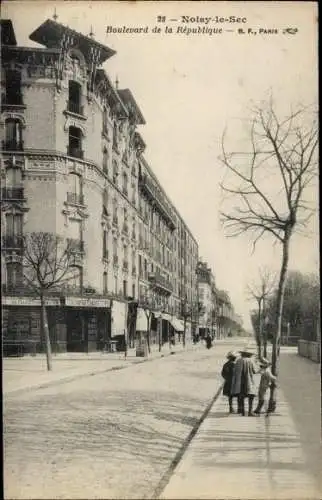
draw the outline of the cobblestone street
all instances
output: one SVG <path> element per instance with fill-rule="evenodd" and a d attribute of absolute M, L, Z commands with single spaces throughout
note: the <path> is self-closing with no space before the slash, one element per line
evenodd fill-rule
<path fill-rule="evenodd" d="M 5 498 L 150 498 L 156 486 L 197 421 L 221 384 L 220 369 L 229 345 L 219 344 L 209 351 L 201 349 L 133 366 L 120 371 L 101 374 L 60 385 L 6 396 L 4 418 L 5 466 Z"/>

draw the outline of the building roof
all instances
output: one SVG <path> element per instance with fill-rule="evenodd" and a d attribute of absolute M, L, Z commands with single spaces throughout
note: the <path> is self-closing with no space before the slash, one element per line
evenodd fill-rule
<path fill-rule="evenodd" d="M 12 21 L 10 20 L 4 19 L 6 20 L 1 20 L 1 46 L 6 45 L 15 46 L 18 44 L 17 43 L 14 30 L 12 23 Z"/>
<path fill-rule="evenodd" d="M 116 103 L 118 103 L 120 112 L 124 116 L 128 116 L 128 111 L 124 103 L 120 97 L 118 91 L 114 88 L 112 83 L 106 72 L 102 69 L 98 69 L 96 73 L 96 80 L 97 82 L 101 81 L 105 84 L 105 88 L 108 89 L 109 93 L 108 94 L 111 99 Z"/>
<path fill-rule="evenodd" d="M 126 106 L 133 115 L 134 113 L 136 123 L 139 124 L 146 124 L 146 122 L 137 103 L 134 98 L 133 95 L 129 89 L 121 89 L 123 90 L 118 90 L 118 93 L 120 97 Z"/>
<path fill-rule="evenodd" d="M 83 53 L 86 59 L 90 59 L 90 52 L 92 48 L 99 49 L 99 63 L 101 64 L 108 59 L 113 56 L 116 52 L 108 47 L 98 42 L 90 37 L 77 32 L 70 28 L 50 19 L 48 19 L 29 35 L 30 40 L 40 43 L 48 48 L 59 48 L 63 35 L 69 35 L 71 42 L 71 47 L 77 46 Z"/>

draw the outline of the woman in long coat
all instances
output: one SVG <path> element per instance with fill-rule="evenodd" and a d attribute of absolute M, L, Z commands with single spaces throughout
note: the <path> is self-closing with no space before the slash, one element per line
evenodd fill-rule
<path fill-rule="evenodd" d="M 244 401 L 246 397 L 248 400 L 248 415 L 253 416 L 254 414 L 252 410 L 253 406 L 253 401 L 257 392 L 254 379 L 254 375 L 257 371 L 254 363 L 252 359 L 253 353 L 245 349 L 246 350 L 240 351 L 241 357 L 236 361 L 231 390 L 233 396 L 238 396 L 238 413 L 245 416 L 245 410 Z"/>
<path fill-rule="evenodd" d="M 228 397 L 229 405 L 229 413 L 234 413 L 233 402 L 233 398 L 231 388 L 232 390 L 232 384 L 235 366 L 235 362 L 237 355 L 230 351 L 227 355 L 227 361 L 223 366 L 221 374 L 225 381 L 223 387 L 223 395 Z"/>

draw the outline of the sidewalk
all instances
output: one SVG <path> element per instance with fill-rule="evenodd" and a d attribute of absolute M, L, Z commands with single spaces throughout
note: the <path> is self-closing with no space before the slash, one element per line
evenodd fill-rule
<path fill-rule="evenodd" d="M 53 355 L 53 371 L 47 372 L 46 356 L 41 354 L 34 356 L 26 356 L 19 358 L 3 358 L 3 394 L 11 394 L 42 387 L 47 387 L 53 385 L 58 385 L 78 378 L 125 368 L 135 364 L 146 362 L 170 355 L 173 353 L 178 354 L 198 347 L 189 344 L 183 349 L 182 345 L 172 346 L 170 351 L 168 344 L 164 344 L 160 353 L 157 346 L 152 346 L 150 355 L 146 358 L 140 357 L 136 357 L 136 353 L 135 349 L 129 349 L 126 360 L 123 352 L 109 353 L 96 352 L 90 353 L 65 353 Z"/>
<path fill-rule="evenodd" d="M 303 441 L 306 437 L 296 426 L 294 412 L 281 389 L 279 389 L 277 413 L 268 417 L 245 417 L 227 414 L 227 400 L 222 396 L 218 399 L 189 446 L 183 458 L 160 497 L 164 499 L 233 499 L 321 499 L 321 493 L 308 459 Z M 288 381 L 284 376 L 281 380 L 284 390 L 288 391 Z M 314 414 L 311 419 L 307 415 L 306 426 L 310 427 L 312 420 L 318 417 Z M 319 442 L 321 434 L 318 430 L 314 440 Z M 321 448 L 318 457 L 315 453 L 316 460 L 321 460 Z M 301 393 L 297 403 L 301 406 L 302 396 Z M 320 469 L 318 463 L 315 467 Z"/>

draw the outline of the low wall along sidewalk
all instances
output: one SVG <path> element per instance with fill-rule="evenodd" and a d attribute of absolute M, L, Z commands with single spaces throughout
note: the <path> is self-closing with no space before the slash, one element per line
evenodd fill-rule
<path fill-rule="evenodd" d="M 321 361 L 321 346 L 319 342 L 308 341 L 304 340 L 299 340 L 298 343 L 298 353 L 299 355 L 310 359 L 315 362 L 320 363 Z"/>

